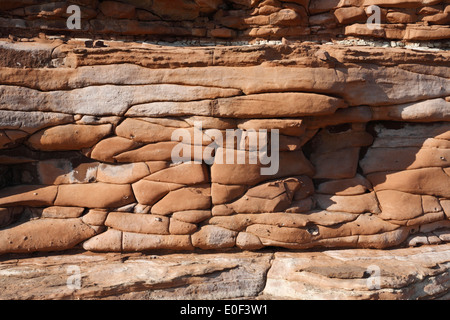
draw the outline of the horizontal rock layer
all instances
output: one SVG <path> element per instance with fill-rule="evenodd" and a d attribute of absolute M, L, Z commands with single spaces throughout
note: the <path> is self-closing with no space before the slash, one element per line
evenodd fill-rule
<path fill-rule="evenodd" d="M 91 46 L 80 40 L 46 40 L 42 38 L 18 42 L 13 39 L 0 39 L 5 58 L 0 63 L 0 254 L 66 250 L 76 248 L 94 252 L 140 252 L 216 250 L 258 250 L 268 247 L 295 249 L 352 248 L 384 248 L 442 244 L 449 242 L 450 216 L 450 80 L 448 51 L 440 50 L 425 53 L 404 48 L 351 47 L 307 42 L 259 46 L 173 47 L 142 43 L 103 41 L 101 46 Z M 293 5 L 286 2 L 282 10 L 261 5 L 257 10 L 275 24 L 280 23 L 289 28 L 302 22 L 288 12 L 306 4 Z M 114 20 L 150 11 L 120 3 L 101 6 L 102 14 Z M 352 6 L 325 8 L 310 3 L 309 14 L 322 15 L 331 10 L 343 21 L 351 20 Z M 430 13 L 445 9 L 439 1 L 425 10 L 420 5 L 411 3 L 407 9 Z M 41 10 L 39 6 L 29 9 L 6 2 L 11 12 Z M 214 13 L 202 6 L 201 17 Z"/>
<path fill-rule="evenodd" d="M 401 300 L 430 299 L 448 299 L 449 286 L 448 265 L 450 257 L 450 249 L 448 244 L 439 246 L 390 250 L 367 250 L 361 249 L 339 250 L 328 250 L 321 252 L 292 253 L 267 251 L 259 253 L 212 253 L 199 255 L 185 254 L 158 255 L 128 254 L 113 254 L 105 255 L 73 252 L 68 255 L 53 255 L 42 257 L 30 257 L 18 260 L 13 257 L 3 260 L 0 264 L 0 299 L 38 300 L 59 299 L 81 299 L 164 300 L 168 299 L 199 300 L 245 299 L 264 304 L 263 299 L 288 300 L 317 300 L 330 299 L 337 300 L 368 299 Z M 168 313 L 179 314 L 179 309 L 169 308 Z M 269 315 L 283 310 L 271 308 Z M 157 309 L 164 302 L 158 301 Z"/>
<path fill-rule="evenodd" d="M 125 0 L 119 1 L 86 1 L 76 2 L 62 1 L 58 2 L 30 0 L 8 1 L 2 2 L 0 24 L 6 36 L 11 29 L 15 34 L 30 36 L 43 31 L 49 34 L 68 34 L 73 35 L 97 34 L 103 37 L 159 40 L 168 38 L 172 40 L 189 39 L 212 41 L 227 41 L 263 39 L 302 38 L 329 39 L 338 36 L 373 37 L 394 40 L 424 41 L 448 39 L 450 35 L 449 23 L 450 19 L 449 2 L 445 0 L 421 1 L 340 1 L 336 0 L 266 1 L 231 1 L 215 0 L 211 1 L 199 0 L 192 1 L 174 0 L 170 5 L 165 2 Z M 78 5 L 78 13 L 68 6 L 74 3 Z M 79 15 L 78 26 L 73 20 L 74 13 Z M 375 12 L 377 16 L 377 25 L 373 26 Z M 373 5 L 378 6 L 378 11 L 371 10 Z M 89 46 L 100 45 L 90 41 Z M 45 55 L 40 62 L 46 59 Z"/>

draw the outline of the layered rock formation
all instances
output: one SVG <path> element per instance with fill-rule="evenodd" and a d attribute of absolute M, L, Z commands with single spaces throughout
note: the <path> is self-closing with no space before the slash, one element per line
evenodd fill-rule
<path fill-rule="evenodd" d="M 336 299 L 355 300 L 382 299 L 396 300 L 437 299 L 448 300 L 450 284 L 448 266 L 450 259 L 450 244 L 391 250 L 355 249 L 295 253 L 289 252 L 256 252 L 191 254 L 147 255 L 139 253 L 111 254 L 75 253 L 60 255 L 35 256 L 18 259 L 12 258 L 4 260 L 0 266 L 0 299 L 35 299 L 76 299 L 161 300 L 203 300 L 199 303 L 207 304 L 204 300 L 253 300 L 257 304 L 267 304 L 263 300 L 287 300 Z M 269 304 L 267 314 L 286 313 L 286 306 L 298 307 L 297 300 L 294 305 L 284 304 L 282 308 Z M 181 309 L 169 301 L 167 314 L 179 315 Z M 163 308 L 165 303 L 159 300 L 154 307 Z M 236 301 L 225 301 L 227 305 Z"/>
<path fill-rule="evenodd" d="M 140 1 L 136 0 L 116 1 L 83 0 L 63 1 L 12 0 L 4 0 L 1 5 L 0 27 L 19 35 L 36 35 L 40 32 L 55 34 L 85 35 L 117 38 L 140 39 L 158 39 L 165 38 L 182 39 L 237 40 L 296 38 L 312 38 L 333 37 L 337 35 L 350 36 L 367 36 L 395 40 L 438 40 L 447 39 L 450 35 L 450 13 L 448 0 L 409 0 L 405 1 L 387 0 L 293 0 L 289 1 L 277 0 L 206 0 Z M 77 30 L 68 30 L 66 20 L 73 13 L 72 8 L 68 9 L 73 4 L 78 5 L 82 19 Z M 379 6 L 380 28 L 367 28 L 366 21 L 373 15 L 372 5 Z"/>
<path fill-rule="evenodd" d="M 433 42 L 431 49 L 353 46 L 330 40 L 335 34 L 426 41 L 449 39 L 447 1 L 250 1 L 179 1 L 170 7 L 158 1 L 149 2 L 75 1 L 82 9 L 83 30 L 77 32 L 59 24 L 66 23 L 68 3 L 50 2 L 42 5 L 30 0 L 2 2 L 2 34 L 11 36 L 0 41 L 0 165 L 0 254 L 66 250 L 76 248 L 97 252 L 228 250 L 256 250 L 266 247 L 295 249 L 348 248 L 384 248 L 448 243 L 450 232 L 450 55 L 445 41 Z M 226 38 L 235 41 L 308 37 L 322 41 L 286 41 L 269 45 L 183 46 L 107 40 L 126 35 L 149 39 L 149 34 L 161 40 Z M 379 4 L 384 15 L 381 33 L 366 33 L 367 6 Z M 62 37 L 19 38 L 41 32 L 66 34 Z M 70 38 L 84 33 L 105 38 L 101 41 Z M 270 149 L 262 159 L 256 142 L 266 141 Z M 243 136 L 229 144 L 224 138 L 227 132 Z"/>

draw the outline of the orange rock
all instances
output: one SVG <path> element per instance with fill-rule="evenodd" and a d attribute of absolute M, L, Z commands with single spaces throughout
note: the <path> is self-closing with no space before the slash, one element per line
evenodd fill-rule
<path fill-rule="evenodd" d="M 122 241 L 123 247 L 123 251 L 137 251 L 160 250 L 171 250 L 175 251 L 182 250 L 193 250 L 194 248 L 191 243 L 189 235 L 162 235 L 146 234 L 142 234 L 127 232 L 123 232 L 123 237 Z"/>
<path fill-rule="evenodd" d="M 204 226 L 198 231 L 191 236 L 193 246 L 206 250 L 211 249 L 220 249 L 234 247 L 236 243 L 237 232 L 226 229 L 218 226 L 208 225 Z"/>
<path fill-rule="evenodd" d="M 48 207 L 42 210 L 42 218 L 78 218 L 83 214 L 84 210 L 84 208 L 74 207 L 61 207 L 55 206 L 51 207 Z"/>
<path fill-rule="evenodd" d="M 82 217 L 82 221 L 87 224 L 89 225 L 98 226 L 103 226 L 108 214 L 108 211 L 104 210 L 97 210 L 91 209 Z"/>
<path fill-rule="evenodd" d="M 450 198 L 450 176 L 446 174 L 442 168 L 421 168 L 423 169 L 418 169 L 395 172 L 380 172 L 367 175 L 368 180 L 371 182 L 376 192 L 384 190 L 395 190 L 415 194 L 424 194 L 447 198 Z"/>
<path fill-rule="evenodd" d="M 151 210 L 152 214 L 162 215 L 166 215 L 175 212 L 183 210 L 199 210 L 208 209 L 211 207 L 210 186 L 208 185 L 199 185 L 194 187 L 187 187 L 172 191 L 154 205 Z"/>
<path fill-rule="evenodd" d="M 197 226 L 194 224 L 182 221 L 172 218 L 170 219 L 169 228 L 169 232 L 170 234 L 183 235 L 188 235 L 193 233 L 197 230 Z"/>
<path fill-rule="evenodd" d="M 91 208 L 117 208 L 135 202 L 135 199 L 130 185 L 111 184 L 99 183 L 93 183 L 89 184 L 62 185 L 58 187 L 58 193 L 55 202 L 55 206 L 77 206 Z"/>
<path fill-rule="evenodd" d="M 144 180 L 140 180 L 132 185 L 133 191 L 136 198 L 139 203 L 145 205 L 153 205 L 160 200 L 170 192 L 179 189 L 185 185 L 180 184 L 176 184 L 163 182 L 159 182 Z"/>
<path fill-rule="evenodd" d="M 105 225 L 114 229 L 122 231 L 138 233 L 151 234 L 169 234 L 169 219 L 166 217 L 144 214 L 133 214 L 121 212 L 110 212 L 105 222 Z"/>
<path fill-rule="evenodd" d="M 98 166 L 97 175 L 97 181 L 101 182 L 119 184 L 126 184 L 133 183 L 149 175 L 150 175 L 150 170 L 146 164 L 142 162 L 137 162 L 139 163 L 123 164 L 119 165 L 101 164 Z"/>
<path fill-rule="evenodd" d="M 114 156 L 125 152 L 140 146 L 140 144 L 128 139 L 121 137 L 110 137 L 112 138 L 107 138 L 101 141 L 95 145 L 90 153 L 90 158 L 101 161 L 106 162 L 114 163 L 115 161 Z"/>
<path fill-rule="evenodd" d="M 334 14 L 336 18 L 340 24 L 348 24 L 353 23 L 358 21 L 363 22 L 367 21 L 367 17 L 365 12 L 363 8 L 359 7 L 342 7 L 344 8 L 339 8 L 334 11 Z"/>
<path fill-rule="evenodd" d="M 369 212 L 374 213 L 379 213 L 380 211 L 376 197 L 373 192 L 360 195 L 346 196 L 330 195 L 318 194 L 314 195 L 315 200 L 317 201 L 317 205 L 321 208 L 325 210 L 332 211 L 344 212 L 357 213 L 365 213 Z"/>
<path fill-rule="evenodd" d="M 186 210 L 188 211 L 183 211 L 175 212 L 172 214 L 172 218 L 185 222 L 193 224 L 196 224 L 201 222 L 211 217 L 211 211 L 209 210 Z"/>
<path fill-rule="evenodd" d="M 108 230 L 96 236 L 89 239 L 83 243 L 83 249 L 88 251 L 99 252 L 118 252 L 122 251 L 122 232 L 117 230 L 112 229 L 108 229 Z"/>
<path fill-rule="evenodd" d="M 246 192 L 247 188 L 246 186 L 238 185 L 227 185 L 216 183 L 212 183 L 211 189 L 212 203 L 215 205 L 221 204 L 228 203 L 243 195 Z"/>
<path fill-rule="evenodd" d="M 18 206 L 23 205 L 35 207 L 44 206 L 52 206 L 58 192 L 59 191 L 57 186 L 33 185 L 22 185 L 13 187 L 3 188 L 0 192 L 0 206 Z"/>
<path fill-rule="evenodd" d="M 384 191 L 380 191 L 376 192 L 382 213 L 377 216 L 385 220 L 406 220 L 415 218 L 423 214 L 422 203 L 421 196 L 402 192 L 394 190 L 388 190 Z"/>
<path fill-rule="evenodd" d="M 236 240 L 236 246 L 243 250 L 257 250 L 263 248 L 264 246 L 258 237 L 252 234 L 245 232 L 240 232 L 237 237 Z"/>
<path fill-rule="evenodd" d="M 135 13 L 135 7 L 132 5 L 124 3 L 113 1 L 104 1 L 99 4 L 99 8 L 104 15 L 109 17 L 121 19 L 130 19 L 134 17 Z"/>
<path fill-rule="evenodd" d="M 0 253 L 27 253 L 41 251 L 55 251 L 66 250 L 72 248 L 81 242 L 95 235 L 95 230 L 85 224 L 78 218 L 74 219 L 46 219 L 32 220 L 14 227 L 0 230 Z"/>
<path fill-rule="evenodd" d="M 43 130 L 31 136 L 28 140 L 28 144 L 33 148 L 38 150 L 47 151 L 70 150 L 78 150 L 91 147 L 111 132 L 112 126 L 109 124 L 95 126 L 85 125 L 74 125 L 71 124 L 67 125 L 62 125 Z"/>
<path fill-rule="evenodd" d="M 326 194 L 347 195 L 356 195 L 366 193 L 366 191 L 371 190 L 372 186 L 370 182 L 361 175 L 357 174 L 355 178 L 335 180 L 324 182 L 319 185 L 316 191 L 318 193 Z"/>
<path fill-rule="evenodd" d="M 346 148 L 335 151 L 324 153 L 315 153 L 311 155 L 311 161 L 316 170 L 314 177 L 316 179 L 350 179 L 355 177 L 357 171 L 359 156 L 359 148 Z"/>
<path fill-rule="evenodd" d="M 66 159 L 55 159 L 53 160 L 49 160 L 39 161 L 36 165 L 37 173 L 40 183 L 48 185 L 55 185 L 66 184 L 95 182 L 96 180 L 98 163 L 82 163 L 77 165 L 73 163 L 73 161 Z"/>
<path fill-rule="evenodd" d="M 319 115 L 332 114 L 339 108 L 343 108 L 347 107 L 346 103 L 342 100 L 324 95 L 307 93 L 265 93 L 267 94 L 249 95 L 239 97 L 218 99 L 214 116 L 223 117 L 248 118 L 288 117 L 294 117 L 314 115 Z"/>
<path fill-rule="evenodd" d="M 146 177 L 145 180 L 160 182 L 166 182 L 182 184 L 198 184 L 207 183 L 209 180 L 209 176 L 207 168 L 205 165 L 193 162 L 189 163 L 185 163 L 173 166 L 169 168 L 161 170 Z"/>

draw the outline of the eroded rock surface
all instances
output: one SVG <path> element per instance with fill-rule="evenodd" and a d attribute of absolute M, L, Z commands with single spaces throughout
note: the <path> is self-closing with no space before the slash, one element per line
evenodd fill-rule
<path fill-rule="evenodd" d="M 183 252 L 198 260 L 196 252 L 258 251 L 273 248 L 297 250 L 362 249 L 406 248 L 399 255 L 418 250 L 419 263 L 429 249 L 433 254 L 447 250 L 450 228 L 450 100 L 449 1 L 197 1 L 94 1 L 76 1 L 81 10 L 81 30 L 67 29 L 67 2 L 2 1 L 0 13 L 0 254 L 64 251 L 72 249 L 111 254 L 113 260 L 128 252 Z M 332 269 L 319 271 L 314 264 L 303 266 L 301 254 L 276 253 L 263 294 L 296 298 L 329 296 L 325 289 L 317 296 L 308 291 L 302 297 L 299 272 L 280 260 L 333 279 Z M 443 288 L 415 294 L 410 281 L 394 285 L 392 291 L 354 293 L 359 298 L 398 298 L 447 297 L 445 271 L 438 275 L 423 267 L 423 272 Z M 249 268 L 241 259 L 263 259 L 257 280 L 238 294 L 219 293 L 218 298 L 258 296 L 270 256 L 248 253 L 238 256 L 234 266 L 217 263 L 237 276 Z M 382 15 L 379 28 L 370 28 L 366 22 L 370 19 L 369 5 L 378 5 Z M 346 281 L 337 296 L 350 297 Z M 101 255 L 79 255 L 82 259 L 101 259 Z M 361 265 L 348 272 L 360 278 Z M 277 292 L 283 281 L 288 281 L 286 292 Z M 105 295 L 94 290 L 79 297 Z M 279 279 L 278 273 L 296 273 Z M 192 270 L 176 278 L 197 274 Z M 47 293 L 63 299 L 66 294 Z M 396 269 L 387 262 L 386 270 Z"/>

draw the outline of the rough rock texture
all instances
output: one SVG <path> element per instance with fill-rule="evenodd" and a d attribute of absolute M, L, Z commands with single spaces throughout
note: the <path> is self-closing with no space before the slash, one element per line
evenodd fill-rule
<path fill-rule="evenodd" d="M 0 255 L 74 249 L 103 253 L 150 252 L 260 250 L 269 247 L 297 250 L 315 250 L 347 248 L 382 249 L 428 245 L 446 248 L 450 226 L 450 104 L 449 1 L 219 1 L 122 1 L 75 1 L 81 9 L 81 30 L 69 30 L 66 24 L 68 2 L 25 0 L 0 3 Z M 380 28 L 368 28 L 368 6 L 377 4 L 382 12 Z M 299 297 L 294 283 L 288 296 Z"/>
<path fill-rule="evenodd" d="M 242 1 L 206 0 L 146 1 L 125 0 L 111 1 L 64 1 L 58 2 L 30 0 L 6 0 L 1 3 L 0 27 L 20 35 L 35 35 L 43 31 L 50 34 L 68 34 L 74 36 L 90 34 L 99 34 L 103 37 L 137 39 L 158 39 L 162 37 L 177 39 L 240 40 L 298 38 L 308 39 L 340 35 L 347 36 L 368 36 L 378 38 L 412 40 L 431 40 L 448 39 L 450 32 L 449 26 L 450 18 L 449 2 L 445 0 L 421 1 L 368 1 L 360 0 L 344 1 L 314 0 L 288 1 L 254 0 Z M 69 30 L 66 25 L 66 20 L 73 12 L 66 9 L 73 3 L 79 5 L 81 19 L 79 29 Z M 369 8 L 372 4 L 380 7 L 380 28 L 370 28 L 364 23 L 374 14 Z"/>
<path fill-rule="evenodd" d="M 182 254 L 149 255 L 137 254 L 101 254 L 72 252 L 68 254 L 21 258 L 12 256 L 4 259 L 0 265 L 0 299 L 31 299 L 35 300 L 62 299 L 75 299 L 164 300 L 168 299 L 197 300 L 243 299 L 248 300 L 293 299 L 297 300 L 326 299 L 341 300 L 360 299 L 410 300 L 421 299 L 447 299 L 450 282 L 448 268 L 450 261 L 450 244 L 438 246 L 390 250 L 371 250 L 357 249 L 296 253 L 262 251 L 257 253 L 248 252 L 234 253 Z M 272 308 L 270 315 L 277 311 Z M 179 313 L 178 309 L 169 312 Z"/>

